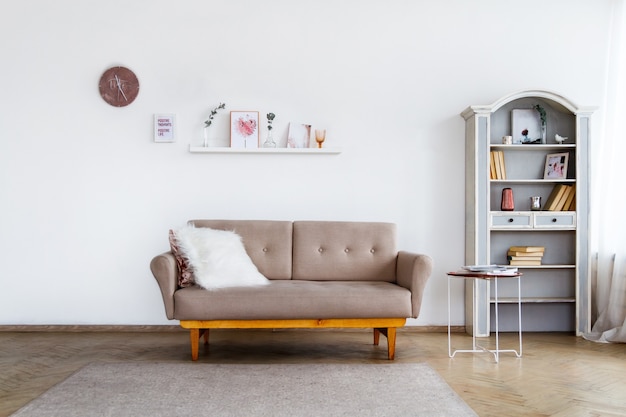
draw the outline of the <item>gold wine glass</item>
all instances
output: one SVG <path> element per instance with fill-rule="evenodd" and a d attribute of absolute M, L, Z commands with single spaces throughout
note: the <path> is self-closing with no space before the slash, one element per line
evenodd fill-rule
<path fill-rule="evenodd" d="M 326 132 L 326 130 L 324 129 L 316 129 L 315 132 L 315 138 L 318 145 L 318 148 L 322 148 L 322 145 L 325 140 Z"/>

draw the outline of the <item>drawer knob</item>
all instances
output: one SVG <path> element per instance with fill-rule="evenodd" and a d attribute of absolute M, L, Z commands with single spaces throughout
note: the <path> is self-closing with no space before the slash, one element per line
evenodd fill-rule
<path fill-rule="evenodd" d="M 557 221 L 557 218 L 553 218 L 552 221 L 554 223 L 558 222 Z"/>
<path fill-rule="evenodd" d="M 514 222 L 514 219 L 513 218 L 509 218 L 508 221 L 510 223 Z"/>

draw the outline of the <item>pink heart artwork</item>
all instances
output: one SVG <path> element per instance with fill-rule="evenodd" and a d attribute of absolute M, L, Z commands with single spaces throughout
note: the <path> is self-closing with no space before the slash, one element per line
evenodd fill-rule
<path fill-rule="evenodd" d="M 237 121 L 237 129 L 240 134 L 245 137 L 252 135 L 256 130 L 257 126 L 257 124 L 256 120 L 250 119 L 247 120 L 242 117 L 240 117 Z"/>

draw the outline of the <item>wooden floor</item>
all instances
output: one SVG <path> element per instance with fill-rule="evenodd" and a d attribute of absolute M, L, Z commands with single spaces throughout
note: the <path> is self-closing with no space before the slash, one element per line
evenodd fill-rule
<path fill-rule="evenodd" d="M 427 363 L 438 372 L 457 393 L 481 416 L 626 416 L 626 344 L 596 344 L 568 334 L 537 333 L 524 335 L 523 358 L 519 359 L 510 354 L 502 354 L 498 365 L 489 354 L 459 354 L 451 360 L 447 354 L 447 335 L 443 333 L 426 333 L 402 328 L 398 333 L 395 363 Z M 90 362 L 188 362 L 190 357 L 187 333 L 180 331 L 163 332 L 0 332 L 0 416 L 7 416 Z M 329 330 L 250 331 L 217 330 L 212 332 L 210 352 L 201 346 L 199 363 L 387 363 L 385 340 L 379 346 L 373 346 L 370 332 Z M 460 333 L 453 335 L 453 345 L 458 348 L 468 346 L 472 339 Z M 505 334 L 500 343 L 515 346 L 515 335 Z"/>

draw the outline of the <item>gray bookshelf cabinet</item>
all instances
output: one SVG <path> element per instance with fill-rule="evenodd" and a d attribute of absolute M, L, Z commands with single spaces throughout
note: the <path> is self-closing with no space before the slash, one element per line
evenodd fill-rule
<path fill-rule="evenodd" d="M 510 246 L 543 246 L 546 250 L 540 266 L 518 266 L 522 274 L 522 331 L 572 331 L 579 335 L 590 330 L 590 257 L 588 241 L 589 215 L 589 157 L 590 119 L 595 108 L 578 106 L 560 95 L 544 90 L 528 90 L 514 93 L 504 97 L 492 104 L 471 106 L 461 113 L 466 122 L 466 220 L 465 263 L 469 265 L 508 264 L 507 251 Z M 478 337 L 487 337 L 492 330 L 493 303 L 488 282 L 466 282 L 466 331 Z M 547 142 L 540 144 L 503 144 L 503 136 L 512 135 L 512 109 L 533 109 L 537 104 L 546 110 Z M 504 282 L 499 288 L 500 303 L 499 320 L 500 331 L 517 331 L 517 319 L 516 288 L 508 288 Z M 556 184 L 575 185 L 575 211 L 543 211 L 543 206 Z M 545 156 L 555 153 L 568 153 L 569 159 L 566 179 L 544 179 Z M 490 179 L 490 155 L 492 151 L 503 151 L 506 179 Z M 500 211 L 502 188 L 512 188 L 514 197 L 514 211 Z M 542 211 L 530 211 L 530 196 L 542 196 Z M 569 138 L 562 143 L 555 141 L 555 134 Z"/>

